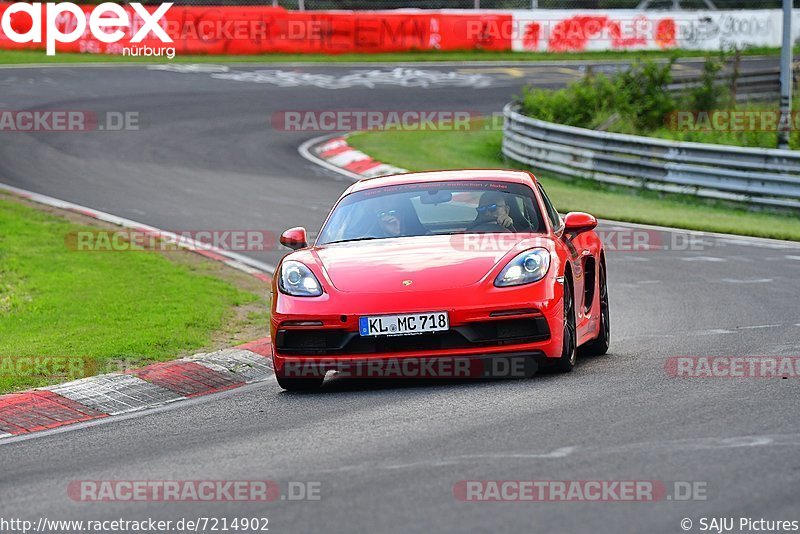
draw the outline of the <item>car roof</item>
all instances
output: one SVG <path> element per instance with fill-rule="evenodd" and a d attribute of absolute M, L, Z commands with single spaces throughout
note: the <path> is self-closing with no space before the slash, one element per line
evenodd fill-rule
<path fill-rule="evenodd" d="M 534 176 L 529 172 L 517 170 L 493 169 L 463 169 L 461 170 L 446 170 L 406 173 L 380 177 L 362 179 L 350 186 L 344 194 L 370 189 L 389 186 L 424 182 L 445 181 L 496 181 L 518 183 L 528 183 L 536 181 Z"/>

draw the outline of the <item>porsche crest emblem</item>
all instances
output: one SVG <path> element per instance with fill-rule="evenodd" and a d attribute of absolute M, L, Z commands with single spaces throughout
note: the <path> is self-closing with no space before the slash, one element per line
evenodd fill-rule
<path fill-rule="evenodd" d="M 402 283 L 405 287 L 412 285 L 413 281 L 411 280 L 403 280 Z"/>

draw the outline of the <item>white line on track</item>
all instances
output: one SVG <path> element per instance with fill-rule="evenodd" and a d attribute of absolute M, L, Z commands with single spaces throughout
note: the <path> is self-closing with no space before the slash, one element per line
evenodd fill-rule
<path fill-rule="evenodd" d="M 579 449 L 573 445 L 556 449 L 550 452 L 540 453 L 492 453 L 468 455 L 448 456 L 443 458 L 403 463 L 385 463 L 365 462 L 357 464 L 345 465 L 316 472 L 329 473 L 335 473 L 365 470 L 395 470 L 419 468 L 425 468 L 454 465 L 466 462 L 474 462 L 478 460 L 496 460 L 500 459 L 521 460 L 546 459 L 559 459 L 567 457 Z"/>
<path fill-rule="evenodd" d="M 619 337 L 615 339 L 619 341 L 635 339 L 649 339 L 685 337 L 689 336 L 693 337 L 698 336 L 705 336 L 720 335 L 735 334 L 736 332 L 732 330 L 718 328 L 716 329 L 712 329 L 683 332 L 679 334 L 644 334 Z"/>
<path fill-rule="evenodd" d="M 430 462 L 425 461 L 419 462 L 413 462 L 402 464 L 388 464 L 383 466 L 383 469 L 403 469 L 408 468 L 457 464 L 466 461 L 502 459 L 520 459 L 524 460 L 535 459 L 551 459 L 564 458 L 570 455 L 577 450 L 577 447 L 570 446 L 559 448 L 547 453 L 494 453 L 452 456 Z"/>
<path fill-rule="evenodd" d="M 700 452 L 727 449 L 745 449 L 757 447 L 800 447 L 800 434 L 779 434 L 775 435 L 734 436 L 730 437 L 707 437 L 651 442 L 641 442 L 607 446 L 594 446 L 589 449 L 570 446 L 558 448 L 548 453 L 539 453 L 513 452 L 505 453 L 451 456 L 405 463 L 391 463 L 365 462 L 316 471 L 314 473 L 337 473 L 355 471 L 395 470 L 421 468 L 425 469 L 439 467 L 450 466 L 464 462 L 470 462 L 474 464 L 476 460 L 503 460 L 560 459 L 569 457 L 577 453 L 585 453 L 589 455 L 600 455 L 642 453 L 649 454 L 663 451 Z"/>
<path fill-rule="evenodd" d="M 622 453 L 640 449 L 655 450 L 674 450 L 687 451 L 692 450 L 696 451 L 767 446 L 800 446 L 800 434 L 785 434 L 779 435 L 719 437 L 698 438 L 657 442 L 638 443 L 609 448 L 600 452 L 613 452 Z"/>
<path fill-rule="evenodd" d="M 709 256 L 697 256 L 691 257 L 685 257 L 679 258 L 683 261 L 692 262 L 725 262 L 728 261 L 724 258 Z"/>
<path fill-rule="evenodd" d="M 800 323 L 792 324 L 769 324 L 759 325 L 737 326 L 734 330 L 722 328 L 716 328 L 701 330 L 683 332 L 679 334 L 643 334 L 619 337 L 615 338 L 619 341 L 638 339 L 673 338 L 708 336 L 735 334 L 742 330 L 752 330 L 774 328 L 783 328 L 792 326 L 796 326 L 800 327 Z"/>
<path fill-rule="evenodd" d="M 752 279 L 742 279 L 722 278 L 720 282 L 739 284 L 748 284 L 769 283 L 774 281 L 770 278 Z"/>
<path fill-rule="evenodd" d="M 707 330 L 701 330 L 693 332 L 689 332 L 684 335 L 699 336 L 718 335 L 731 334 L 736 333 L 730 330 L 724 329 L 709 329 Z"/>

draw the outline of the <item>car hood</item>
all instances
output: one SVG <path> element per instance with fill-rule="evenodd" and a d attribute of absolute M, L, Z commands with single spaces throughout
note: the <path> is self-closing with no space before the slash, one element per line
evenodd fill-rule
<path fill-rule="evenodd" d="M 425 236 L 384 239 L 319 246 L 313 249 L 313 254 L 335 288 L 344 292 L 367 292 L 371 293 L 428 291 L 470 286 L 480 281 L 507 255 L 535 246 L 544 246 L 544 240 L 541 236 L 532 238 L 530 234 L 480 234 L 482 235 Z"/>

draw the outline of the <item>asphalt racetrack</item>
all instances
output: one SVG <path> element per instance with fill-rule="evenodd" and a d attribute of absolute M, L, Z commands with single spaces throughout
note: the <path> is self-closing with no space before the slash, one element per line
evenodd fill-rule
<path fill-rule="evenodd" d="M 797 356 L 800 349 L 800 248 L 754 240 L 704 237 L 694 250 L 622 251 L 608 253 L 613 348 L 607 356 L 580 360 L 572 374 L 520 380 L 441 382 L 367 382 L 333 377 L 318 394 L 286 394 L 273 380 L 151 412 L 0 444 L 0 517 L 67 519 L 147 519 L 269 517 L 269 532 L 681 532 L 681 519 L 690 518 L 697 533 L 701 517 L 800 520 L 800 425 L 797 412 L 800 388 L 796 379 L 691 379 L 670 377 L 664 367 L 673 356 Z M 244 66 L 184 72 L 139 66 L 18 68 L 0 69 L 0 109 L 130 111 L 139 113 L 139 131 L 0 133 L 0 181 L 167 229 L 264 229 L 277 232 L 300 224 L 314 232 L 349 180 L 301 159 L 296 147 L 319 133 L 275 130 L 269 121 L 275 112 L 300 109 L 453 110 L 499 111 L 526 83 L 555 88 L 580 75 L 580 67 L 567 65 L 447 66 L 430 64 L 392 73 L 396 66 Z M 319 481 L 322 499 L 313 501 L 177 503 L 142 502 L 80 503 L 66 493 L 70 480 L 234 480 Z M 454 486 L 461 480 L 521 480 L 641 480 L 702 482 L 707 500 L 644 502 L 462 502 L 454 497 Z M 281 250 L 252 256 L 274 266 Z M 743 68 L 755 68 L 763 60 L 749 60 Z M 696 69 L 699 65 L 683 62 L 681 69 Z"/>

